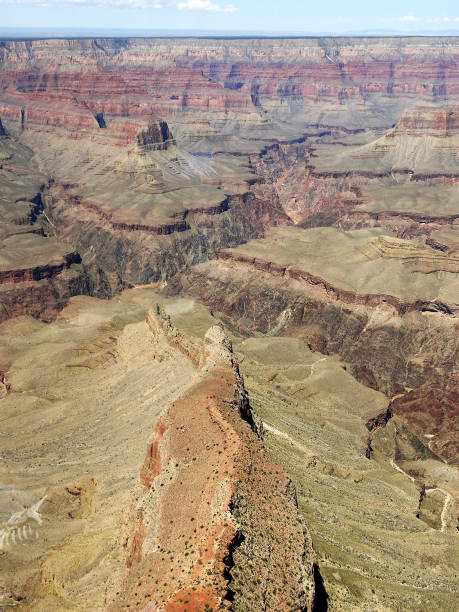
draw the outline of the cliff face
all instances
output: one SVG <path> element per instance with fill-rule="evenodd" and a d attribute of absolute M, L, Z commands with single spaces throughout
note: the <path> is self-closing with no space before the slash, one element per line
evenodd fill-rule
<path fill-rule="evenodd" d="M 97 259 L 115 290 L 119 279 L 130 284 L 152 282 L 170 277 L 187 266 L 213 257 L 219 248 L 230 247 L 262 233 L 269 226 L 291 219 L 319 224 L 335 222 L 352 208 L 358 189 L 381 172 L 381 154 L 391 167 L 407 148 L 393 145 L 404 138 L 446 140 L 440 156 L 455 157 L 449 142 L 457 133 L 455 102 L 459 89 L 456 70 L 457 46 L 448 39 L 323 39 L 290 40 L 284 44 L 274 40 L 55 40 L 4 42 L 0 50 L 0 117 L 9 133 L 32 149 L 44 175 L 42 184 L 53 183 L 44 196 L 46 214 L 54 226 L 46 225 L 47 231 L 70 242 L 85 264 Z M 379 130 L 388 130 L 384 143 L 366 144 Z M 132 270 L 129 261 L 135 258 L 143 263 Z M 357 224 L 374 223 L 360 218 L 347 222 Z M 336 155 L 340 148 L 351 152 L 348 156 Z"/>
<path fill-rule="evenodd" d="M 457 361 L 457 346 L 453 338 L 457 331 L 457 319 L 448 312 L 443 313 L 440 304 L 422 302 L 403 306 L 389 295 L 357 295 L 351 291 L 344 291 L 320 279 L 292 269 L 287 272 L 281 267 L 268 261 L 258 262 L 223 253 L 218 263 L 211 262 L 197 267 L 183 278 L 184 291 L 200 298 L 210 308 L 218 310 L 233 318 L 242 329 L 261 332 L 268 335 L 289 334 L 303 339 L 313 350 L 328 354 L 338 353 L 348 364 L 349 369 L 356 378 L 370 387 L 384 391 L 390 395 L 400 392 L 406 387 L 419 387 L 438 372 L 447 373 L 454 371 Z"/>
<path fill-rule="evenodd" d="M 431 450 L 450 464 L 457 465 L 459 449 L 457 423 L 457 408 L 459 401 L 459 376 L 456 371 L 447 376 L 433 378 L 418 388 L 394 398 L 391 403 L 391 410 L 407 422 L 411 430 L 415 432 Z"/>
<path fill-rule="evenodd" d="M 157 424 L 140 475 L 142 488 L 132 511 L 131 532 L 126 543 L 127 557 L 127 573 L 108 609 L 123 610 L 129 606 L 148 603 L 166 611 L 215 609 L 258 610 L 262 607 L 279 610 L 312 609 L 314 599 L 313 560 L 311 543 L 299 519 L 294 489 L 290 480 L 266 455 L 261 442 L 254 431 L 255 425 L 242 379 L 229 342 L 220 326 L 211 327 L 206 334 L 202 348 L 186 339 L 159 310 L 149 313 L 147 321 L 157 340 L 165 339 L 180 350 L 197 365 L 202 373 L 201 380 L 163 414 Z M 284 545 L 286 537 L 290 543 L 287 550 Z M 187 500 L 178 505 L 176 500 Z"/>
<path fill-rule="evenodd" d="M 13 139 L 2 139 L 0 147 L 0 157 L 3 153 L 3 161 L 0 166 L 0 183 L 1 187 L 0 208 L 1 225 L 0 234 L 0 322 L 12 317 L 29 314 L 46 321 L 52 320 L 66 304 L 70 296 L 85 294 L 108 298 L 119 283 L 115 278 L 109 279 L 95 262 L 83 263 L 78 251 L 64 240 L 57 239 L 52 232 L 45 231 L 42 199 L 44 178 L 34 162 L 31 151 Z"/>
<path fill-rule="evenodd" d="M 45 324 L 23 316 L 0 325 L 0 403 L 10 417 L 5 459 L 11 484 L 0 491 L 1 546 L 0 565 L 4 582 L 3 600 L 29 610 L 66 608 L 124 610 L 128 608 L 203 611 L 205 607 L 258 612 L 260 606 L 275 610 L 312 609 L 315 595 L 313 564 L 315 557 L 307 527 L 298 511 L 295 489 L 286 473 L 270 459 L 260 439 L 232 346 L 220 325 L 213 325 L 202 339 L 174 326 L 160 307 L 147 312 L 155 295 L 148 289 L 137 289 L 106 302 L 86 297 L 73 298 L 56 323 Z M 33 493 L 26 494 L 24 473 L 36 465 Z M 34 421 L 33 410 L 48 411 L 48 428 Z M 55 466 L 65 454 L 66 464 Z M 23 508 L 10 518 L 22 502 Z M 16 410 L 20 401 L 24 411 Z"/>
<path fill-rule="evenodd" d="M 164 121 L 156 123 L 150 123 L 147 129 L 138 133 L 137 138 L 138 145 L 141 150 L 153 150 L 151 149 L 164 150 L 167 148 L 167 143 L 173 139 L 172 135 L 169 129 L 168 124 Z"/>
<path fill-rule="evenodd" d="M 454 529 L 454 466 L 457 447 L 458 222 L 458 50 L 456 38 L 259 40 L 61 40 L 0 43 L 0 375 L 0 399 L 11 418 L 6 457 L 11 486 L 18 487 L 31 513 L 42 508 L 44 539 L 3 559 L 12 604 L 35 609 L 159 609 L 169 611 L 231 609 L 237 611 L 326 609 L 328 591 L 337 609 L 448 609 L 455 583 L 447 552 Z M 230 343 L 214 320 L 222 319 L 240 344 L 256 414 L 252 410 Z M 150 305 L 168 294 L 181 327 Z M 313 526 L 324 584 L 301 515 Z M 24 497 L 30 469 L 37 469 L 36 497 Z M 2 546 L 11 547 L 9 517 L 3 516 Z M 9 490 L 0 489 L 0 510 L 11 505 Z M 138 286 L 110 301 L 98 303 L 125 286 Z M 20 517 L 21 530 L 29 525 L 28 514 Z M 163 293 L 153 298 L 151 284 Z M 429 567 L 441 568 L 433 579 Z"/>
<path fill-rule="evenodd" d="M 237 245 L 248 238 L 261 235 L 265 227 L 290 221 L 280 207 L 249 193 L 230 196 L 214 209 L 205 208 L 184 213 L 181 220 L 171 220 L 156 226 L 113 222 L 93 206 L 87 205 L 84 201 L 69 197 L 65 189 L 53 186 L 44 196 L 49 214 L 57 231 L 64 234 L 91 260 L 103 261 L 104 269 L 122 278 L 124 282 L 135 285 L 169 279 L 189 266 L 215 256 L 220 248 Z"/>
<path fill-rule="evenodd" d="M 22 124 L 20 109 L 24 109 L 25 126 L 44 119 L 56 125 L 63 125 L 63 102 L 82 118 L 73 126 L 97 129 L 96 112 L 108 116 L 147 116 L 154 113 L 169 120 L 178 114 L 225 113 L 243 118 L 254 114 L 254 124 L 260 123 L 257 117 L 262 110 L 272 117 L 294 115 L 308 106 L 315 110 L 311 123 L 318 123 L 319 107 L 325 123 L 336 125 L 336 120 L 330 123 L 331 116 L 346 117 L 347 127 L 361 127 L 360 120 L 343 111 L 349 101 L 368 103 L 372 98 L 383 97 L 390 106 L 397 100 L 416 97 L 433 100 L 445 100 L 458 95 L 459 87 L 456 70 L 457 46 L 450 39 L 365 39 L 291 39 L 286 45 L 270 40 L 103 40 L 4 42 L 0 51 L 2 97 L 5 103 L 0 113 Z M 60 102 L 60 109 L 28 113 L 44 99 Z"/>
<path fill-rule="evenodd" d="M 0 311 L 0 322 L 23 315 L 29 315 L 41 320 L 49 322 L 54 320 L 72 296 L 83 295 L 97 296 L 103 298 L 109 298 L 112 293 L 112 287 L 103 272 L 96 266 L 84 266 L 80 265 L 72 265 L 62 270 L 45 267 L 36 268 L 31 270 L 30 277 L 23 270 L 15 271 L 9 270 L 6 277 L 0 286 L 0 299 L 2 307 Z"/>

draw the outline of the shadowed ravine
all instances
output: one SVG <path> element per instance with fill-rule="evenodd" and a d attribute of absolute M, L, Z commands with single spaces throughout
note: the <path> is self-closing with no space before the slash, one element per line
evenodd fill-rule
<path fill-rule="evenodd" d="M 0 607 L 39 612 L 67 610 L 144 610 L 149 612 L 453 610 L 457 591 L 458 436 L 459 152 L 459 48 L 455 37 L 322 37 L 289 39 L 165 38 L 0 41 L 0 437 L 2 444 L 0 471 Z"/>

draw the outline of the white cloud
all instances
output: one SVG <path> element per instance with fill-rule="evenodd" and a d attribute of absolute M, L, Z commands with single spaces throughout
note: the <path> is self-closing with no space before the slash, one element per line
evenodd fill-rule
<path fill-rule="evenodd" d="M 419 18 L 412 15 L 407 15 L 400 18 L 400 21 L 407 22 L 419 22 L 420 20 Z"/>
<path fill-rule="evenodd" d="M 437 24 L 441 23 L 458 22 L 459 22 L 459 17 L 450 17 L 444 14 L 440 16 L 430 17 L 425 20 L 429 23 L 433 23 Z"/>
<path fill-rule="evenodd" d="M 210 0 L 186 0 L 183 2 L 179 2 L 177 6 L 181 10 L 197 10 L 219 12 L 228 12 L 228 13 L 237 11 L 238 9 L 233 5 L 222 6 L 214 3 Z"/>
<path fill-rule="evenodd" d="M 231 13 L 237 11 L 237 7 L 231 4 L 223 5 L 216 3 L 211 0 L 107 0 L 0 0 L 0 5 L 11 4 L 32 4 L 42 6 L 64 5 L 99 6 L 126 8 L 148 8 L 159 9 L 168 7 L 183 10 L 208 11 L 213 12 Z"/>

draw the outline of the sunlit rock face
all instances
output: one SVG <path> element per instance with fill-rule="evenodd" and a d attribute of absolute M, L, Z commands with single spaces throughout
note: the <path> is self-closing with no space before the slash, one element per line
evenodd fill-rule
<path fill-rule="evenodd" d="M 248 40 L 52 40 L 2 43 L 0 82 L 2 89 L 0 116 L 11 119 L 21 130 L 61 128 L 79 138 L 111 125 L 118 139 L 125 140 L 138 118 L 147 118 L 153 114 L 171 121 L 176 137 L 186 135 L 200 147 L 205 147 L 205 140 L 220 135 L 222 123 L 233 127 L 215 146 L 226 148 L 239 137 L 265 140 L 269 131 L 278 136 L 297 130 L 299 136 L 302 125 L 328 125 L 349 128 L 388 127 L 415 101 L 446 102 L 458 95 L 459 87 L 456 65 L 458 51 L 453 39 L 413 38 L 406 39 L 348 39 Z M 244 125 L 251 125 L 251 133 L 245 133 Z M 176 130 L 174 118 L 181 124 Z"/>
<path fill-rule="evenodd" d="M 258 612 L 262 610 L 448 610 L 454 608 L 457 586 L 454 544 L 458 503 L 457 452 L 459 213 L 459 50 L 455 38 L 408 38 L 220 39 L 129 39 L 0 41 L 0 407 L 5 445 L 0 481 L 0 573 L 6 577 L 0 603 L 28 610 L 79 609 Z"/>

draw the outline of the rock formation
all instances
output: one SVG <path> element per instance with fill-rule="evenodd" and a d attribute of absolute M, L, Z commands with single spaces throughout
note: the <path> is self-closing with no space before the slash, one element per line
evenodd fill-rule
<path fill-rule="evenodd" d="M 239 368 L 228 339 L 220 325 L 211 326 L 201 341 L 176 328 L 160 307 L 151 310 L 143 322 L 142 293 L 126 294 L 124 309 L 115 301 L 105 304 L 79 298 L 63 311 L 59 323 L 35 326 L 30 319 L 19 319 L 11 326 L 5 322 L 0 333 L 9 350 L 0 352 L 0 359 L 9 367 L 9 385 L 4 407 L 12 406 L 19 392 L 33 405 L 33 394 L 41 389 L 44 403 L 49 402 L 45 389 L 51 379 L 55 391 L 59 390 L 58 409 L 63 409 L 67 402 L 77 401 L 79 406 L 71 420 L 78 420 L 93 407 L 90 393 L 82 388 L 91 379 L 109 380 L 113 376 L 132 377 L 138 382 L 130 386 L 130 406 L 144 396 L 162 397 L 163 410 L 148 410 L 151 400 L 140 400 L 144 408 L 128 409 L 129 419 L 154 420 L 154 430 L 140 473 L 133 474 L 141 446 L 129 436 L 123 456 L 124 465 L 117 478 L 124 492 L 112 502 L 109 531 L 103 538 L 90 527 L 104 522 L 100 513 L 113 494 L 111 465 L 119 451 L 113 445 L 104 451 L 84 437 L 92 452 L 107 452 L 111 460 L 91 467 L 86 481 L 68 482 L 77 475 L 72 465 L 64 470 L 61 483 L 55 483 L 51 460 L 56 449 L 49 431 L 44 433 L 47 449 L 41 458 L 50 475 L 41 474 L 48 487 L 46 501 L 42 501 L 39 538 L 45 537 L 45 543 L 30 544 L 28 551 L 20 539 L 3 542 L 12 566 L 4 568 L 8 589 L 32 608 L 42 599 L 52 608 L 61 607 L 72 592 L 79 606 L 93 605 L 113 610 L 148 604 L 167 610 L 216 608 L 257 611 L 261 600 L 272 609 L 312 609 L 314 600 L 313 551 L 307 528 L 298 511 L 294 486 L 286 473 L 267 456 L 255 424 Z M 28 356 L 17 339 L 29 328 L 29 344 L 42 353 L 44 363 L 37 368 L 46 368 L 49 357 L 41 347 L 39 337 L 46 334 L 56 352 L 63 334 L 73 351 L 61 353 L 61 363 L 55 372 L 38 382 L 33 371 L 23 379 L 19 363 Z M 102 568 L 78 556 L 77 550 L 82 536 L 86 546 L 102 557 L 111 574 L 104 594 L 99 582 L 96 592 L 77 586 L 82 573 L 90 580 L 100 579 Z M 78 464 L 78 434 L 69 423 L 54 424 L 53 428 L 65 435 L 68 455 Z M 117 417 L 99 425 L 106 434 L 118 436 L 114 428 Z M 99 396 L 98 420 L 88 416 L 95 427 L 110 397 Z M 73 555 L 75 567 L 60 568 L 62 555 Z M 120 539 L 112 531 L 125 514 L 126 518 Z M 156 374 L 156 382 L 149 378 L 139 386 L 139 375 Z M 10 459 L 21 449 L 12 444 L 8 451 Z M 39 558 L 30 567 L 29 554 Z M 131 495 L 130 509 L 123 506 Z M 78 399 L 70 399 L 78 388 Z M 172 404 L 171 394 L 180 396 Z"/>
<path fill-rule="evenodd" d="M 187 356 L 198 365 L 203 374 L 202 379 L 164 413 L 158 422 L 141 471 L 143 489 L 133 510 L 132 530 L 127 542 L 127 573 L 119 592 L 107 609 L 120 610 L 146 599 L 160 610 L 199 610 L 206 609 L 258 610 L 261 602 L 268 609 L 311 609 L 314 599 L 314 584 L 312 572 L 312 548 L 298 514 L 293 486 L 286 474 L 267 458 L 261 442 L 253 431 L 254 424 L 246 392 L 228 340 L 220 326 L 213 326 L 205 335 L 203 348 L 188 346 Z M 147 320 L 157 339 L 163 336 L 183 351 L 187 340 L 161 316 L 152 311 Z M 177 500 L 187 500 L 177 508 Z M 291 543 L 285 550 L 285 538 Z"/>
<path fill-rule="evenodd" d="M 424 441 L 427 446 L 447 462 L 457 465 L 458 455 L 457 410 L 459 398 L 458 372 L 449 375 L 431 379 L 418 388 L 393 398 L 391 405 L 393 412 L 403 418 L 409 425 L 411 430 Z"/>
<path fill-rule="evenodd" d="M 457 513 L 457 420 L 459 224 L 458 47 L 452 37 L 356 38 L 289 39 L 104 39 L 5 41 L 0 42 L 0 403 L 6 437 L 0 491 L 0 571 L 5 578 L 0 604 L 30 610 L 91 609 L 169 611 L 355 609 L 451 609 L 456 581 L 451 553 Z M 39 503 L 40 522 L 28 518 Z"/>
<path fill-rule="evenodd" d="M 315 350 L 328 354 L 338 353 L 347 363 L 357 378 L 372 387 L 394 394 L 407 387 L 417 387 L 430 379 L 434 372 L 450 373 L 456 368 L 458 347 L 453 338 L 457 331 L 456 279 L 453 271 L 449 290 L 442 280 L 442 271 L 433 272 L 427 262 L 428 273 L 411 259 L 411 249 L 405 250 L 407 243 L 396 240 L 398 252 L 388 260 L 380 260 L 374 245 L 385 244 L 386 238 L 360 230 L 348 234 L 325 228 L 304 233 L 294 228 L 277 228 L 264 238 L 234 249 L 220 252 L 218 261 L 197 266 L 182 279 L 185 291 L 201 299 L 210 307 L 237 319 L 240 328 L 271 334 L 298 334 Z M 445 293 L 438 292 L 441 285 Z M 423 360 L 417 359 L 422 352 Z M 427 255 L 434 257 L 433 251 Z"/>

